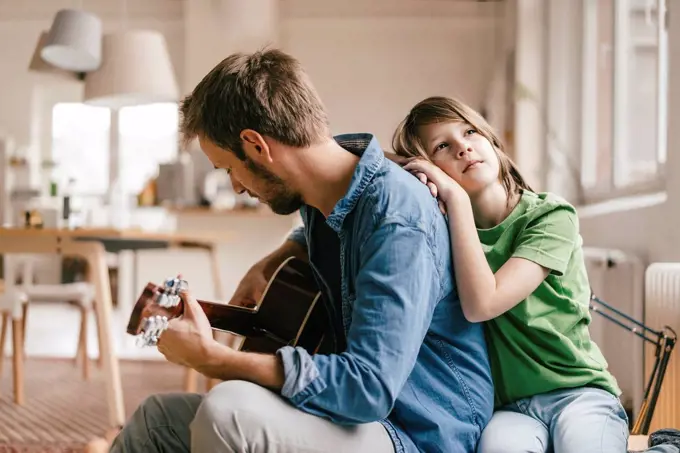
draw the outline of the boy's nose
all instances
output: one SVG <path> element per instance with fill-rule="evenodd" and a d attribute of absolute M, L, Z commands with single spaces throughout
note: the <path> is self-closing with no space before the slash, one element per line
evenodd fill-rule
<path fill-rule="evenodd" d="M 472 147 L 468 144 L 466 143 L 464 143 L 459 145 L 457 156 L 462 158 L 465 154 L 472 151 Z"/>

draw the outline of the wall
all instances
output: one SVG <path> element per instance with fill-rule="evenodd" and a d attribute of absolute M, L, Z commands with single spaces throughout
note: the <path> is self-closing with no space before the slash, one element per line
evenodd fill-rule
<path fill-rule="evenodd" d="M 287 1 L 282 8 L 281 45 L 300 59 L 307 69 L 329 111 L 334 133 L 359 132 L 374 132 L 384 148 L 390 148 L 393 130 L 412 105 L 430 95 L 458 96 L 475 107 L 481 108 L 494 72 L 501 11 L 499 5 L 435 0 L 389 2 L 385 0 L 367 2 L 351 0 L 342 2 Z"/>
<path fill-rule="evenodd" d="M 278 44 L 278 38 L 281 15 L 279 9 L 281 0 L 250 0 L 246 1 L 232 0 L 183 0 L 186 57 L 183 88 L 184 92 L 190 92 L 197 83 L 219 62 L 231 53 L 239 51 L 247 52 L 255 50 L 265 44 Z"/>
<path fill-rule="evenodd" d="M 545 104 L 546 75 L 543 67 L 545 58 L 546 32 L 545 19 L 546 3 L 529 0 L 516 0 L 511 3 L 516 9 L 516 45 L 514 53 L 515 63 L 515 78 L 513 90 L 516 94 L 515 102 L 513 155 L 516 162 L 521 163 L 522 173 L 531 187 L 537 190 L 545 186 L 543 154 L 534 151 L 545 147 L 544 126 L 545 111 L 540 106 Z"/>

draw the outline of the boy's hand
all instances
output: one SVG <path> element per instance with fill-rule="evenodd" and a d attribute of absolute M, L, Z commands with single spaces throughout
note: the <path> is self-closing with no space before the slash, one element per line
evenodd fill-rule
<path fill-rule="evenodd" d="M 433 197 L 438 199 L 439 206 L 442 213 L 446 213 L 446 203 L 451 200 L 460 193 L 465 193 L 460 185 L 441 169 L 432 163 L 424 159 L 413 159 L 404 166 L 404 169 L 414 174 L 424 184 L 428 186 Z"/>

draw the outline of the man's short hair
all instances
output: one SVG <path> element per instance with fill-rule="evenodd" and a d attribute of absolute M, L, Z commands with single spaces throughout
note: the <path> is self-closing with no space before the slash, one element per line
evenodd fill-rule
<path fill-rule="evenodd" d="M 213 68 L 180 104 L 180 134 L 184 146 L 199 135 L 220 147 L 235 153 L 238 158 L 245 159 L 239 135 L 243 129 L 251 129 L 291 147 L 308 147 L 331 136 L 327 115 L 324 106 L 310 80 L 297 59 L 277 49 L 259 50 L 251 54 L 237 53 L 230 55 Z"/>

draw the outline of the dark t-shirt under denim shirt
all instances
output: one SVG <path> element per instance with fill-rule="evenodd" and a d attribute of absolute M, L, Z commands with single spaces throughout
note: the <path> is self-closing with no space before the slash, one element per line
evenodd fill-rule
<path fill-rule="evenodd" d="M 378 421 L 384 425 L 394 443 L 396 452 L 417 452 L 474 453 L 482 430 L 491 417 L 494 396 L 482 323 L 468 323 L 462 312 L 455 285 L 449 234 L 445 218 L 425 185 L 385 157 L 376 139 L 371 134 L 352 134 L 334 137 L 341 146 L 361 157 L 348 190 L 326 220 L 317 209 L 305 205 L 301 210 L 304 226 L 294 231 L 290 237 L 306 246 L 335 331 L 337 355 L 310 355 L 302 348 L 284 347 L 278 351 L 284 365 L 285 380 L 281 395 L 301 410 L 347 425 Z"/>

